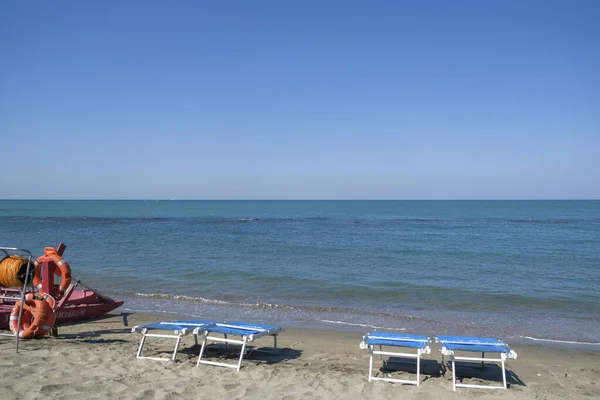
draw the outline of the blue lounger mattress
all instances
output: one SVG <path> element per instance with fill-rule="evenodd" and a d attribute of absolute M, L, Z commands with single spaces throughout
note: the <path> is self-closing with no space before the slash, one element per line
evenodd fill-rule
<path fill-rule="evenodd" d="M 429 346 L 430 340 L 427 336 L 419 335 L 384 332 L 373 332 L 365 335 L 363 339 L 364 346 L 375 345 L 405 347 L 420 349 Z"/>
<path fill-rule="evenodd" d="M 264 325 L 234 321 L 232 322 L 227 322 L 210 324 L 204 327 L 205 332 L 206 331 L 228 335 L 234 335 L 250 337 L 257 337 L 276 334 L 284 330 L 282 327 L 270 325 Z"/>
<path fill-rule="evenodd" d="M 176 320 L 172 321 L 165 321 L 150 323 L 136 326 L 131 330 L 134 332 L 138 332 L 144 329 L 153 330 L 161 330 L 182 331 L 187 330 L 191 331 L 195 329 L 204 327 L 215 323 L 215 321 L 201 320 Z"/>
<path fill-rule="evenodd" d="M 515 358 L 517 354 L 512 351 L 508 345 L 498 339 L 490 338 L 471 337 L 461 336 L 438 336 L 437 339 L 441 346 L 450 351 L 461 351 L 486 353 L 502 353 L 511 355 L 511 358 Z"/>

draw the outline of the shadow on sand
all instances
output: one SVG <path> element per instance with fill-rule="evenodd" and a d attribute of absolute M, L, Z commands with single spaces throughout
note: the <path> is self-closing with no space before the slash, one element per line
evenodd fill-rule
<path fill-rule="evenodd" d="M 404 372 L 414 374 L 416 376 L 409 379 L 416 379 L 417 366 L 414 358 L 391 357 L 388 359 L 383 361 L 383 366 L 379 367 L 380 374 L 388 374 L 396 372 Z M 421 378 L 420 376 L 421 383 L 431 378 L 442 376 L 442 372 L 439 364 L 436 360 L 422 359 L 421 358 L 420 367 Z"/>
<path fill-rule="evenodd" d="M 478 381 L 477 384 L 480 382 L 485 385 L 487 383 L 493 384 L 498 383 L 502 384 L 503 380 L 502 375 L 502 369 L 500 365 L 490 363 L 480 364 L 482 363 L 464 362 L 456 362 L 456 376 L 457 382 L 468 383 L 463 381 L 466 379 L 472 379 Z M 512 371 L 507 368 L 506 373 L 507 386 L 510 387 L 511 385 L 526 386 L 526 384 Z M 452 374 L 451 362 L 447 362 L 442 368 L 444 373 Z"/>
<path fill-rule="evenodd" d="M 456 362 L 457 369 L 456 374 L 457 381 L 462 382 L 466 379 L 472 379 L 483 385 L 499 383 L 502 384 L 502 369 L 499 365 L 488 363 L 484 364 L 478 363 Z M 410 358 L 395 357 L 391 357 L 387 360 L 383 360 L 383 365 L 379 370 L 381 374 L 388 374 L 396 372 L 402 372 L 416 374 L 417 370 L 415 360 Z M 421 383 L 429 379 L 442 377 L 452 373 L 451 368 L 451 361 L 441 365 L 437 360 L 421 359 Z M 506 369 L 507 386 L 514 385 L 527 386 L 512 370 Z"/>
<path fill-rule="evenodd" d="M 276 364 L 299 358 L 303 354 L 301 350 L 286 348 L 282 348 L 275 351 L 272 348 L 247 346 L 243 362 L 242 368 L 245 363 L 249 362 L 255 365 L 268 364 Z M 220 344 L 212 344 L 205 347 L 203 359 L 217 359 L 221 362 L 236 362 L 239 357 L 240 346 L 231 346 L 227 347 Z M 197 360 L 201 347 L 198 343 L 194 345 L 184 347 L 178 350 L 178 356 L 183 356 L 184 360 Z M 169 358 L 172 354 L 174 350 L 166 349 L 160 349 L 154 348 L 152 351 L 156 356 Z"/>

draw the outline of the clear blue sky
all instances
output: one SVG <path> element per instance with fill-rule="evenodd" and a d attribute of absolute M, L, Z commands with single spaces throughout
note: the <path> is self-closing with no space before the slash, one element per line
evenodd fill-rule
<path fill-rule="evenodd" d="M 493 1 L 355 1 L 338 0 L 218 1 L 103 1 L 0 1 L 0 134 L 2 151 L 0 198 L 151 199 L 476 199 L 600 198 L 600 1 Z"/>

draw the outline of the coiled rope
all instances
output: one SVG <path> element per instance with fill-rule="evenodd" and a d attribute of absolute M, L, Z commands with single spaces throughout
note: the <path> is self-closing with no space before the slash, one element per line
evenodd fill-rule
<path fill-rule="evenodd" d="M 27 271 L 27 266 L 29 259 L 13 254 L 4 258 L 0 262 L 0 286 L 5 287 L 21 287 L 24 285 Z M 35 271 L 34 263 L 30 263 L 29 272 L 30 275 L 27 280 L 28 282 L 32 282 L 32 278 Z"/>

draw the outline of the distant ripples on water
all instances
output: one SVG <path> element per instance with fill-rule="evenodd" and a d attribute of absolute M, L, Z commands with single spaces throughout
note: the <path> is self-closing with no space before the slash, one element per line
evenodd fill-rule
<path fill-rule="evenodd" d="M 585 201 L 203 201 L 0 201 L 0 245 L 27 248 L 40 255 L 44 246 L 65 242 L 68 247 L 65 256 L 73 267 L 76 276 L 114 296 L 127 298 L 126 307 L 147 311 L 162 310 L 200 316 L 207 314 L 238 315 L 301 324 L 313 323 L 345 327 L 385 326 L 397 329 L 432 330 L 460 334 L 470 331 L 500 332 L 509 337 L 531 337 L 571 341 L 600 342 L 600 201 Z"/>

